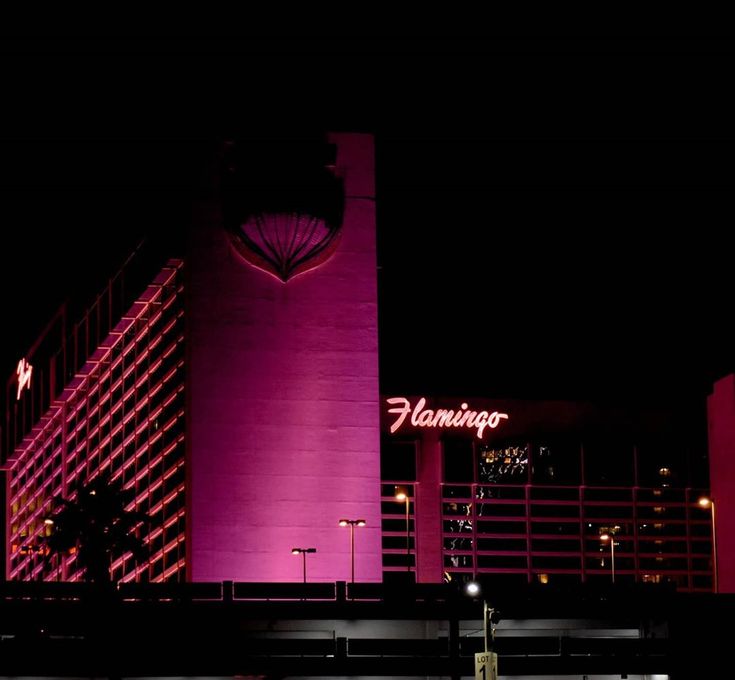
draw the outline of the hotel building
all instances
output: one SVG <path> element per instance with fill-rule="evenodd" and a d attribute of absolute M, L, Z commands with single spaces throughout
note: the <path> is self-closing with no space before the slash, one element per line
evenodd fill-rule
<path fill-rule="evenodd" d="M 511 401 L 478 395 L 455 397 L 379 394 L 374 162 L 370 135 L 334 134 L 320 140 L 239 143 L 224 149 L 217 189 L 199 208 L 182 258 L 152 258 L 137 252 L 82 316 L 71 320 L 61 311 L 7 382 L 3 448 L 7 501 L 7 578 L 16 579 L 81 580 L 75 552 L 58 556 L 48 550 L 49 520 L 61 498 L 72 499 L 78 485 L 101 474 L 135 493 L 128 507 L 145 512 L 151 520 L 137 528 L 150 556 L 137 563 L 130 553 L 112 556 L 110 567 L 113 581 L 300 581 L 339 581 L 378 582 L 394 572 L 412 572 L 419 583 L 484 576 L 528 583 L 633 582 L 669 583 L 683 591 L 734 590 L 735 578 L 712 560 L 729 565 L 735 557 L 735 546 L 720 528 L 713 543 L 714 508 L 698 502 L 714 493 L 719 528 L 735 520 L 724 486 L 731 475 L 728 453 L 735 438 L 735 391 L 730 377 L 718 383 L 710 403 L 709 470 L 692 470 L 698 453 L 679 447 L 675 432 L 654 413 L 568 402 Z M 344 518 L 365 520 L 365 527 L 339 527 Z"/>

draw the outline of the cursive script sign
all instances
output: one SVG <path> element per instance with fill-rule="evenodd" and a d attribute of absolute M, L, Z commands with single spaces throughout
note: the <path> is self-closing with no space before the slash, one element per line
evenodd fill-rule
<path fill-rule="evenodd" d="M 30 388 L 33 368 L 24 357 L 19 362 L 16 369 L 17 377 L 17 400 L 20 400 L 21 394 L 24 387 Z"/>
<path fill-rule="evenodd" d="M 386 400 L 388 404 L 398 406 L 388 409 L 388 413 L 397 414 L 396 419 L 390 428 L 390 432 L 394 433 L 402 426 L 407 416 L 411 413 L 410 424 L 416 427 L 429 428 L 441 427 L 446 428 L 475 428 L 477 437 L 482 438 L 485 428 L 495 429 L 503 419 L 508 419 L 508 414 L 499 412 L 477 411 L 469 410 L 468 403 L 461 403 L 459 410 L 435 409 L 426 409 L 426 399 L 422 397 L 417 401 L 413 409 L 409 400 L 403 397 L 393 397 Z"/>

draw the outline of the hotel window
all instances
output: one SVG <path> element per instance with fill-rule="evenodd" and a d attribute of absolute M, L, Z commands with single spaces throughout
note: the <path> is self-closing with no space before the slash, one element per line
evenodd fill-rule
<path fill-rule="evenodd" d="M 644 442 L 637 447 L 638 477 L 639 485 L 643 487 L 680 488 L 687 486 L 687 477 L 686 473 L 687 467 L 686 457 L 682 447 L 673 442 Z"/>
<path fill-rule="evenodd" d="M 631 443 L 623 441 L 605 438 L 584 442 L 584 449 L 585 483 L 590 485 L 605 486 L 632 486 L 634 482 L 634 448 Z"/>
<path fill-rule="evenodd" d="M 563 485 L 579 485 L 581 478 L 580 456 L 581 448 L 578 442 L 557 441 L 545 439 L 533 447 L 532 458 L 532 480 L 534 484 Z"/>
<path fill-rule="evenodd" d="M 474 480 L 474 466 L 473 461 L 474 451 L 472 442 L 465 439 L 459 439 L 447 438 L 442 441 L 444 464 L 444 481 L 450 483 L 472 483 Z"/>
<path fill-rule="evenodd" d="M 529 445 L 520 443 L 501 447 L 482 446 L 479 450 L 478 463 L 478 481 L 482 484 L 523 484 L 528 481 Z"/>
<path fill-rule="evenodd" d="M 397 441 L 393 439 L 384 439 L 381 446 L 381 478 L 384 480 L 407 481 L 414 481 L 416 478 L 416 445 L 414 441 Z"/>

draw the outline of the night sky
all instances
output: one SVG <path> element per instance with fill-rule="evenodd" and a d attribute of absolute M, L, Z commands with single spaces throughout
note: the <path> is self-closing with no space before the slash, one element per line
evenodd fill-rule
<path fill-rule="evenodd" d="M 729 242 L 735 208 L 735 142 L 728 88 L 734 51 L 730 41 L 699 39 L 433 39 L 390 36 L 384 39 L 174 41 L 157 39 L 13 40 L 4 49 L 10 72 L 0 159 L 1 278 L 5 322 L 0 357 L 6 375 L 65 295 L 92 288 L 146 231 L 173 233 L 185 226 L 207 141 L 265 130 L 335 129 L 374 132 L 377 152 L 381 386 L 384 392 L 637 401 L 702 401 L 713 380 L 735 369 Z M 102 249 L 91 234 L 105 234 L 111 245 Z"/>

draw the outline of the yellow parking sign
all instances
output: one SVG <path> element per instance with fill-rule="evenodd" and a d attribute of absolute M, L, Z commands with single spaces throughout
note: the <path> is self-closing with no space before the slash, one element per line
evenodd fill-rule
<path fill-rule="evenodd" d="M 498 655 L 493 652 L 482 652 L 475 654 L 475 680 L 497 680 L 498 674 L 497 676 Z"/>

